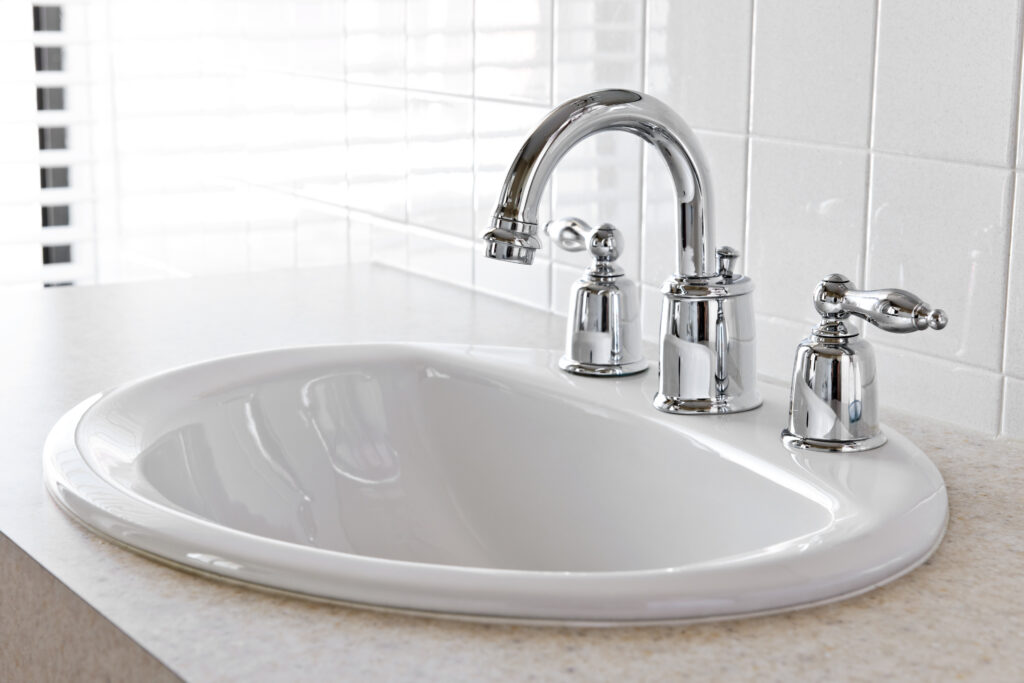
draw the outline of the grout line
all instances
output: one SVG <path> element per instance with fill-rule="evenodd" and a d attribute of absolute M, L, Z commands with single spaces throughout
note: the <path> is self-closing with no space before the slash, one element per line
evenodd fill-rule
<path fill-rule="evenodd" d="M 754 81 L 756 44 L 755 40 L 756 30 L 756 21 L 758 4 L 759 0 L 752 0 L 751 5 L 751 14 L 749 38 L 750 52 L 750 56 L 748 66 L 748 107 L 747 126 L 746 135 L 753 136 Z"/>
<path fill-rule="evenodd" d="M 649 227 L 647 223 L 647 182 L 648 150 L 649 144 L 640 144 L 640 160 L 638 184 L 639 200 L 639 225 L 637 243 L 637 247 L 639 254 L 639 267 L 636 276 L 638 283 L 643 283 L 646 275 L 646 238 Z M 643 0 L 641 11 L 640 90 L 645 93 L 648 88 L 648 65 L 650 57 L 650 43 L 649 38 L 650 24 L 649 0 Z M 643 295 L 641 289 L 641 313 L 643 308 Z"/>
<path fill-rule="evenodd" d="M 751 227 L 751 212 L 753 145 L 754 137 L 752 133 L 754 97 L 755 33 L 756 35 L 756 20 L 758 0 L 753 0 L 751 5 L 750 38 L 750 57 L 748 67 L 749 85 L 748 92 L 748 110 L 745 152 L 746 156 L 746 166 L 744 196 L 744 218 L 743 253 L 746 257 L 746 269 L 749 274 L 751 261 L 749 250 L 751 241 L 750 237 Z"/>
<path fill-rule="evenodd" d="M 414 95 L 437 96 L 461 99 L 471 99 L 482 102 L 520 106 L 524 105 L 551 108 L 550 99 L 545 102 L 528 99 L 502 98 L 490 96 L 475 95 L 475 75 L 476 65 L 474 61 L 474 77 L 473 94 L 458 93 L 374 83 L 363 82 L 346 78 L 343 82 L 350 86 L 393 91 L 407 91 Z"/>
<path fill-rule="evenodd" d="M 872 70 L 872 74 L 869 116 L 869 128 L 868 149 L 873 151 L 875 147 L 875 126 L 877 101 L 879 59 L 881 17 L 881 4 L 883 0 L 876 0 L 875 5 L 876 16 L 875 23 Z"/>
<path fill-rule="evenodd" d="M 342 44 L 341 55 L 341 71 L 343 78 L 343 89 L 344 93 L 342 111 L 344 131 L 344 153 L 347 159 L 350 155 L 350 145 L 349 94 L 347 49 L 348 35 L 347 4 L 343 3 L 341 9 L 342 24 L 341 29 Z M 350 176 L 351 164 L 344 163 L 344 195 L 346 199 L 345 214 L 344 218 L 347 261 L 347 265 L 352 265 L 354 252 L 353 243 L 353 225 L 347 204 L 350 200 L 349 196 L 351 191 Z"/>
<path fill-rule="evenodd" d="M 1006 399 L 1006 382 L 1008 359 L 1010 344 L 1010 298 L 1013 291 L 1011 285 L 1014 278 L 1013 266 L 1015 250 L 1020 248 L 1019 240 L 1014 238 L 1014 228 L 1017 223 L 1016 217 L 1018 197 L 1019 178 L 1017 172 L 1011 172 L 1010 177 L 1011 187 L 1008 213 L 1009 227 L 1007 239 L 1005 273 L 1005 284 L 1002 321 L 1003 326 L 1002 345 L 1000 356 L 1000 367 L 1004 380 L 999 405 L 1000 435 L 1006 431 L 1006 425 L 1003 421 Z"/>
<path fill-rule="evenodd" d="M 405 0 L 402 5 L 403 19 L 403 68 L 402 81 L 404 93 L 403 102 L 403 118 L 404 124 L 403 145 L 404 187 L 404 222 L 407 227 L 410 223 L 411 209 L 410 179 L 411 173 L 409 159 L 410 117 L 410 104 L 411 96 L 408 87 L 408 80 L 410 71 L 408 23 L 409 17 L 409 0 Z M 404 242 L 403 267 L 409 271 L 413 260 L 411 256 L 412 240 L 407 229 L 402 236 Z"/>
<path fill-rule="evenodd" d="M 1005 435 L 1007 428 L 1005 417 L 1008 381 L 1006 381 L 1009 350 L 1010 346 L 1010 301 L 1012 290 L 1014 251 L 1020 248 L 1019 240 L 1014 239 L 1014 228 L 1017 223 L 1018 188 L 1020 184 L 1018 174 L 1015 170 L 1011 175 L 1011 186 L 1008 217 L 1009 229 L 1005 270 L 1006 274 L 1003 315 L 1003 333 L 1000 366 L 1003 376 L 999 405 L 999 435 Z M 1016 85 L 1017 89 L 1016 106 L 1016 116 L 1012 117 L 1016 124 L 1011 130 L 1008 158 L 1011 168 L 1020 163 L 1019 152 L 1021 126 L 1024 125 L 1024 112 L 1020 102 L 1024 96 L 1024 26 L 1021 22 L 1024 18 L 1024 1 L 1018 5 L 1017 58 Z"/>
<path fill-rule="evenodd" d="M 881 0 L 876 0 L 875 5 L 875 22 L 871 87 L 868 128 L 868 163 L 867 167 L 864 218 L 862 237 L 862 251 L 861 270 L 858 281 L 865 287 L 869 286 L 867 282 L 872 228 L 872 216 L 874 200 L 874 189 L 875 155 L 872 151 L 874 147 L 876 119 L 878 80 L 881 14 Z"/>
<path fill-rule="evenodd" d="M 997 370 L 979 364 L 951 358 L 916 348 L 909 348 L 889 343 L 883 337 L 876 337 L 868 341 L 873 345 L 878 346 L 903 354 L 908 354 L 923 359 L 945 363 L 965 370 L 982 372 L 992 375 L 1002 377 L 1007 376 Z M 772 313 L 756 313 L 756 319 L 758 323 L 766 323 L 799 326 L 803 327 L 807 330 L 814 326 L 814 322 L 805 319 L 801 320 Z"/>
<path fill-rule="evenodd" d="M 470 239 L 474 246 L 476 241 L 476 232 L 484 227 L 476 225 L 477 194 L 478 190 L 477 183 L 478 170 L 477 157 L 477 108 L 476 85 L 476 63 L 477 23 L 476 0 L 470 2 L 471 52 L 470 68 L 471 72 L 470 84 L 471 100 L 470 104 L 471 114 L 471 160 L 472 166 L 470 204 Z M 474 291 L 477 287 L 477 263 L 472 247 L 470 253 L 470 277 L 469 288 Z"/>
<path fill-rule="evenodd" d="M 1016 96 L 1013 101 L 1014 110 L 1011 115 L 1012 125 L 1010 132 L 1010 144 L 1007 155 L 1007 162 L 1010 168 L 1015 168 L 1018 162 L 1017 156 L 1018 146 L 1020 142 L 1019 135 L 1021 120 L 1021 99 L 1024 94 L 1022 90 L 1022 79 L 1024 79 L 1024 49 L 1022 49 L 1022 41 L 1024 41 L 1024 27 L 1021 22 L 1024 18 L 1024 4 L 1018 3 L 1018 11 L 1017 50 L 1015 68 L 1015 78 Z"/>
<path fill-rule="evenodd" d="M 557 26 L 558 22 L 557 3 L 561 0 L 551 0 L 549 19 L 550 32 L 549 55 L 549 98 L 548 106 L 551 110 L 555 106 L 556 70 Z M 554 271 L 555 257 L 553 246 L 549 245 L 551 255 L 547 269 L 547 287 L 548 293 L 546 310 L 554 311 L 555 289 L 555 280 Z M 553 172 L 549 179 L 550 204 L 552 211 L 550 218 L 554 219 L 554 204 L 558 195 L 557 188 L 559 176 L 558 172 Z"/>
<path fill-rule="evenodd" d="M 559 0 L 551 0 L 549 11 L 549 25 L 550 29 L 549 44 L 549 58 L 548 70 L 549 98 L 547 104 L 549 108 L 554 108 L 555 104 L 556 72 L 556 58 L 555 54 L 557 43 L 557 11 L 556 6 Z"/>

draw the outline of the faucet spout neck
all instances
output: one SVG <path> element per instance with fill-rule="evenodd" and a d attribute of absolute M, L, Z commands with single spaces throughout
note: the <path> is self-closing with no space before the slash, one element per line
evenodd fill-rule
<path fill-rule="evenodd" d="M 712 219 L 707 165 L 695 135 L 679 115 L 662 102 L 648 95 L 626 90 L 603 90 L 568 101 L 553 110 L 528 137 L 512 164 L 501 191 L 490 230 L 485 237 L 488 257 L 529 264 L 540 242 L 537 236 L 540 198 L 554 168 L 565 154 L 580 141 L 599 132 L 614 130 L 630 132 L 651 144 L 667 164 L 675 186 L 678 223 L 676 277 L 712 277 L 715 272 L 715 238 Z"/>

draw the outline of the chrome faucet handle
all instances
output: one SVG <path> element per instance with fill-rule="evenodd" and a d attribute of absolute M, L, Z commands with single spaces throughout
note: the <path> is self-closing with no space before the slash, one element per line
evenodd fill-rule
<path fill-rule="evenodd" d="M 545 233 L 551 238 L 553 243 L 565 251 L 574 252 L 582 251 L 587 248 L 587 236 L 594 230 L 591 226 L 581 219 L 573 217 L 567 217 L 561 219 L 549 221 L 545 227 Z"/>
<path fill-rule="evenodd" d="M 643 372 L 648 366 L 642 355 L 639 291 L 634 282 L 625 277 L 623 269 L 615 263 L 623 251 L 622 232 L 610 224 L 604 224 L 595 229 L 579 218 L 565 218 L 549 222 L 544 229 L 555 244 L 566 251 L 577 252 L 586 249 L 595 260 L 571 289 L 565 353 L 559 363 L 562 369 L 573 374 L 592 376 L 621 376 Z"/>
<path fill-rule="evenodd" d="M 823 321 L 840 319 L 852 315 L 863 319 L 883 330 L 896 333 L 907 333 L 927 329 L 942 330 L 947 324 L 947 314 L 941 309 L 931 309 L 928 304 L 912 293 L 901 289 L 856 290 L 846 277 L 840 274 L 832 274 L 822 280 L 814 291 L 814 306 L 823 317 Z"/>
<path fill-rule="evenodd" d="M 821 322 L 798 347 L 793 372 L 790 400 L 789 425 L 782 433 L 783 442 L 792 448 L 830 452 L 857 452 L 879 447 L 887 441 L 876 420 L 878 407 L 875 359 L 871 345 L 860 339 L 857 331 L 843 323 L 851 315 L 865 320 L 883 330 L 898 333 L 906 333 L 928 329 L 943 330 L 948 320 L 944 310 L 933 309 L 919 297 L 903 289 L 856 290 L 848 278 L 840 274 L 832 274 L 821 281 L 814 290 L 813 300 L 816 311 L 822 316 Z"/>

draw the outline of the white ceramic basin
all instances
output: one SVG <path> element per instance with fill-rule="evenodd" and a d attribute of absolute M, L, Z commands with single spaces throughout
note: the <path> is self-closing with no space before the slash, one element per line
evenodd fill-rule
<path fill-rule="evenodd" d="M 762 409 L 729 416 L 668 416 L 651 408 L 657 372 L 620 380 L 573 377 L 556 369 L 557 354 L 544 351 L 399 344 L 288 349 L 221 359 L 160 374 L 86 400 L 58 422 L 45 445 L 45 477 L 55 499 L 82 522 L 111 539 L 170 562 L 221 576 L 331 600 L 483 618 L 597 622 L 687 620 L 729 617 L 804 606 L 868 590 L 916 567 L 936 548 L 946 527 L 947 499 L 941 475 L 922 452 L 890 428 L 886 447 L 856 455 L 793 453 L 779 443 L 787 412 L 785 391 L 766 385 Z"/>

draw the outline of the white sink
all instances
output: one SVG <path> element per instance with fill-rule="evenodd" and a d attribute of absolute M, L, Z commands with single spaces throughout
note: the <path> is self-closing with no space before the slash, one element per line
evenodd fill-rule
<path fill-rule="evenodd" d="M 789 452 L 778 437 L 787 419 L 785 390 L 765 385 L 761 410 L 716 417 L 669 416 L 651 408 L 657 371 L 619 380 L 575 377 L 557 370 L 557 353 L 505 348 L 393 344 L 288 349 L 226 358 L 170 371 L 88 399 L 59 420 L 45 446 L 45 479 L 60 505 L 94 530 L 133 549 L 210 574 L 330 600 L 477 618 L 587 623 L 678 621 L 729 617 L 800 607 L 861 593 L 912 570 L 935 550 L 945 529 L 948 502 L 941 474 L 919 449 L 889 428 L 887 446 L 854 456 Z"/>

